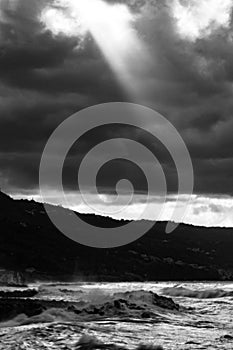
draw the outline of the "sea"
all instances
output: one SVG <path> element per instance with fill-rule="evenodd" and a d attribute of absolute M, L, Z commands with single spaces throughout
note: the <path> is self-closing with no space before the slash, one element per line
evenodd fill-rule
<path fill-rule="evenodd" d="M 170 282 L 116 283 L 90 283 L 77 281 L 70 283 L 34 283 L 20 290 L 24 291 L 34 290 L 36 294 L 29 299 L 41 302 L 46 302 L 47 307 L 38 314 L 30 316 L 25 313 L 7 317 L 0 324 L 0 349 L 7 350 L 13 350 L 76 349 L 139 349 L 144 350 L 159 349 L 169 350 L 212 349 L 233 349 L 233 283 L 215 282 Z M 11 297 L 18 303 L 25 301 L 29 296 Z M 19 289 L 16 287 L 1 287 L 0 290 L 11 292 Z M 165 296 L 163 305 L 156 305 L 157 296 Z M 174 308 L 170 307 L 171 299 L 179 306 Z"/>

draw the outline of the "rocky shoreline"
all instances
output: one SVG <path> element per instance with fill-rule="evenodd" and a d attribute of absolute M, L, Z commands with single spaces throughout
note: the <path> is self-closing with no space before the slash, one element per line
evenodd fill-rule
<path fill-rule="evenodd" d="M 157 295 L 157 293 L 141 291 L 122 293 L 116 293 L 107 300 L 99 303 L 72 302 L 57 300 L 46 300 L 35 298 L 25 297 L 27 291 L 16 291 L 10 296 L 0 297 L 0 322 L 8 321 L 22 314 L 30 317 L 39 315 L 47 310 L 54 309 L 59 309 L 69 313 L 72 313 L 83 318 L 87 318 L 93 316 L 99 318 L 124 316 L 133 315 L 138 318 L 152 318 L 156 316 L 156 311 L 160 308 L 172 311 L 179 311 L 179 305 L 170 298 Z M 34 296 L 34 290 L 29 290 L 28 292 Z"/>

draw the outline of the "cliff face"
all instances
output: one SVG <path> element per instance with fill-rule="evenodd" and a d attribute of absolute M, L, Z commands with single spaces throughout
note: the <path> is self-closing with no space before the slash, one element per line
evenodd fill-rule
<path fill-rule="evenodd" d="M 0 287 L 1 285 L 16 286 L 22 286 L 26 284 L 25 278 L 23 273 L 18 271 L 0 270 Z"/>
<path fill-rule="evenodd" d="M 70 240 L 58 231 L 49 220 L 42 205 L 33 201 L 16 201 L 0 192 L 0 269 L 20 272 L 22 279 L 33 280 L 59 279 L 72 280 L 76 279 L 109 281 L 169 280 L 233 280 L 233 261 L 232 257 L 233 235 L 233 230 L 216 228 L 210 229 L 185 225 L 180 225 L 175 232 L 169 235 L 165 234 L 165 223 L 158 223 L 145 235 L 140 239 L 126 246 L 112 249 L 96 249 L 83 246 Z M 97 226 L 110 227 L 120 224 L 114 220 L 92 215 L 79 215 L 85 220 Z M 10 277 L 10 271 L 4 274 Z M 52 210 L 58 210 L 54 206 Z"/>

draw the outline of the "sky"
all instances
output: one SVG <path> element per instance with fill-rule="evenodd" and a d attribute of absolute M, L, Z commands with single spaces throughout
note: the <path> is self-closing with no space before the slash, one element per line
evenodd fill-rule
<path fill-rule="evenodd" d="M 218 226 L 233 226 L 233 195 L 232 184 L 233 162 L 233 117 L 233 59 L 233 4 L 231 0 L 134 0 L 122 1 L 108 0 L 0 0 L 0 185 L 3 190 L 17 198 L 34 198 L 39 200 L 39 168 L 42 152 L 51 133 L 72 114 L 90 106 L 108 102 L 135 102 L 152 108 L 160 113 L 174 125 L 184 140 L 190 153 L 194 171 L 194 192 L 185 222 L 197 225 Z M 123 135 L 141 142 L 155 152 L 165 170 L 169 193 L 162 219 L 168 220 L 177 189 L 177 181 L 173 162 L 164 148 L 145 133 L 121 125 L 94 131 L 85 136 L 69 153 L 64 167 L 64 185 L 72 202 L 72 208 L 82 212 L 91 212 L 80 199 L 76 182 L 76 168 L 84 155 L 93 145 L 108 138 Z M 124 218 L 133 218 L 143 202 L 146 191 L 146 182 L 142 173 L 131 164 L 117 160 L 102 170 L 97 182 L 103 200 L 101 212 L 111 203 L 116 181 L 121 178 L 130 178 L 137 193 L 134 203 L 127 208 Z M 160 201 L 157 191 L 145 218 L 153 220 L 153 212 Z M 59 203 L 59 196 L 52 184 L 47 184 L 52 203 Z M 93 203 L 97 200 L 86 183 L 86 189 Z M 115 213 L 114 217 L 121 218 L 121 214 Z"/>

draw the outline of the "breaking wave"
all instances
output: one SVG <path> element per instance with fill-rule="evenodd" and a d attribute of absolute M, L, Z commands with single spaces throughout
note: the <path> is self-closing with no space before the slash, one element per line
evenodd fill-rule
<path fill-rule="evenodd" d="M 31 350 L 58 349 L 91 350 L 97 349 L 116 350 L 125 350 L 129 349 L 142 350 L 163 350 L 163 347 L 159 345 L 154 345 L 153 342 L 143 343 L 139 343 L 139 345 L 130 346 L 124 343 L 117 343 L 111 339 L 101 339 L 101 337 L 93 335 L 88 332 L 84 334 L 80 335 L 80 329 L 76 329 L 77 333 L 75 337 L 77 341 L 69 341 L 64 335 L 71 330 L 63 327 L 57 330 L 53 327 L 49 326 L 49 328 L 37 329 L 33 329 L 26 331 L 22 331 L 20 336 L 15 334 L 14 337 L 16 337 L 18 346 L 17 349 Z M 7 349 L 10 350 L 15 350 L 15 343 L 12 339 L 7 336 L 3 336 L 2 341 L 0 344 L 0 349 L 3 350 Z M 59 331 L 64 337 L 59 337 L 57 333 Z M 41 338 L 41 334 L 43 334 L 43 338 Z M 45 337 L 48 341 L 44 340 Z"/>
<path fill-rule="evenodd" d="M 2 290 L 9 292 L 16 291 L 16 294 L 3 294 L 0 298 L 0 350 L 15 350 L 17 343 L 17 348 L 27 350 L 61 349 L 80 350 L 153 350 L 184 349 L 195 350 L 200 348 L 211 350 L 232 349 L 233 340 L 232 327 L 233 298 L 232 294 L 233 284 L 208 283 L 194 283 L 176 284 L 170 283 L 164 283 L 126 284 L 122 285 L 114 284 L 101 285 L 97 283 L 90 286 L 61 284 L 51 286 L 35 284 L 27 288 L 36 295 L 25 297 L 24 290 L 2 287 Z"/>
<path fill-rule="evenodd" d="M 1 328 L 8 327 L 14 327 L 27 325 L 34 324 L 45 323 L 60 322 L 64 323 L 65 322 L 70 322 L 74 321 L 74 317 L 72 317 L 72 313 L 66 311 L 66 310 L 58 308 L 51 308 L 42 312 L 38 315 L 35 315 L 30 317 L 27 315 L 23 313 L 18 315 L 12 319 L 6 321 L 1 323 L 0 326 Z"/>
<path fill-rule="evenodd" d="M 229 297 L 233 296 L 233 291 L 225 291 L 221 289 L 214 289 L 196 290 L 192 290 L 187 288 L 181 287 L 166 287 L 161 290 L 161 293 L 168 296 L 175 297 L 181 297 L 196 298 L 200 299 L 217 298 Z"/>
<path fill-rule="evenodd" d="M 101 342 L 97 337 L 88 335 L 83 335 L 79 340 L 76 345 L 76 349 L 84 350 L 89 349 L 100 349 L 119 350 L 123 350 L 127 348 L 111 343 L 108 343 L 108 344 Z M 163 350 L 163 347 L 159 345 L 147 344 L 139 344 L 136 348 L 136 350 Z"/>
<path fill-rule="evenodd" d="M 0 327 L 11 327 L 33 323 L 61 322 L 80 321 L 97 320 L 109 318 L 126 318 L 142 320 L 143 319 L 157 319 L 166 311 L 178 311 L 180 306 L 170 298 L 159 295 L 150 291 L 138 290 L 140 291 L 121 292 L 110 295 L 102 293 L 97 294 L 94 290 L 82 299 L 76 302 L 67 302 L 56 300 L 29 299 L 11 298 L 6 298 L 0 299 L 0 305 L 2 317 Z"/>

